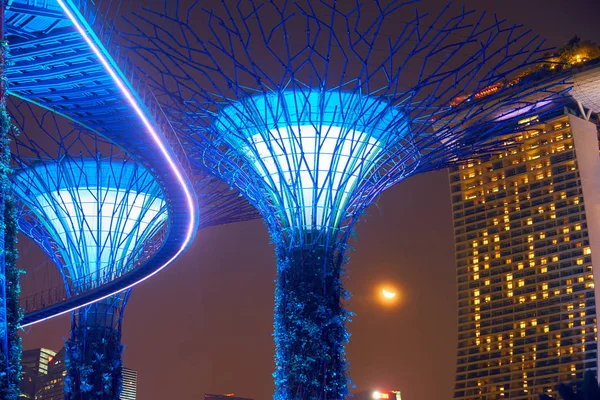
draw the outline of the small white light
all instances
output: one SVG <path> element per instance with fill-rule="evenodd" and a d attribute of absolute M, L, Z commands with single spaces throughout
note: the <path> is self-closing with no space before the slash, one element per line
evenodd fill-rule
<path fill-rule="evenodd" d="M 381 397 L 381 393 L 378 391 L 374 391 L 372 397 L 373 395 L 373 399 L 380 399 Z"/>

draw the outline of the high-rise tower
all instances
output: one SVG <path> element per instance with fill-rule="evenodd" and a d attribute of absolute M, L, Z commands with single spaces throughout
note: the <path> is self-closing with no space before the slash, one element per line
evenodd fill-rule
<path fill-rule="evenodd" d="M 558 382 L 582 378 L 584 370 L 597 368 L 597 341 L 595 287 L 591 254 L 600 253 L 600 226 L 596 211 L 600 204 L 600 193 L 597 172 L 600 167 L 597 125 L 575 105 L 542 120 L 535 114 L 523 115 L 519 123 L 522 131 L 508 150 L 487 160 L 477 161 L 450 170 L 450 185 L 455 237 L 458 289 L 458 361 L 454 399 L 536 399 L 539 393 L 553 393 Z"/>
<path fill-rule="evenodd" d="M 55 351 L 43 348 L 37 348 L 24 351 L 21 360 L 22 371 L 21 384 L 21 393 L 20 398 L 25 399 L 34 399 L 36 392 L 39 388 L 39 383 L 40 379 L 48 375 L 49 369 L 49 365 L 53 360 L 56 355 Z"/>
<path fill-rule="evenodd" d="M 137 388 L 137 371 L 127 368 L 122 368 L 123 384 L 123 388 L 120 396 L 120 400 L 136 400 Z"/>

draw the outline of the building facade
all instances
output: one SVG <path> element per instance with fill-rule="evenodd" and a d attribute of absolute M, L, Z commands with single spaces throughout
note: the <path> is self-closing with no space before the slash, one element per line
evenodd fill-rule
<path fill-rule="evenodd" d="M 43 348 L 39 348 L 23 351 L 21 362 L 22 369 L 21 386 L 21 391 L 20 398 L 25 399 L 34 399 L 38 387 L 37 383 L 48 374 L 49 362 L 50 364 L 56 355 L 56 352 Z"/>
<path fill-rule="evenodd" d="M 64 347 L 55 356 L 48 365 L 48 373 L 42 377 L 40 377 L 37 383 L 37 388 L 35 396 L 35 400 L 62 400 L 64 397 L 64 380 L 66 376 Z"/>
<path fill-rule="evenodd" d="M 137 371 L 127 368 L 123 368 L 122 371 L 123 382 L 122 385 L 123 389 L 119 400 L 136 400 L 137 390 Z"/>
<path fill-rule="evenodd" d="M 35 395 L 31 397 L 24 397 L 39 400 L 64 400 L 64 380 L 66 376 L 65 356 L 63 347 L 58 353 L 53 353 L 46 365 L 46 373 L 37 377 L 34 381 L 35 389 Z M 123 389 L 119 400 L 136 400 L 137 386 L 137 371 L 127 368 L 123 368 Z M 24 370 L 26 360 L 25 355 L 30 351 L 25 351 L 23 359 L 23 364 Z M 45 350 L 47 349 L 37 349 L 34 351 Z"/>
<path fill-rule="evenodd" d="M 540 393 L 554 394 L 557 383 L 581 379 L 584 371 L 597 368 L 597 340 L 595 290 L 592 254 L 600 254 L 600 164 L 597 123 L 579 117 L 567 106 L 563 112 L 543 120 L 534 115 L 525 116 L 519 123 L 523 131 L 515 138 L 507 139 L 510 147 L 502 154 L 451 169 L 449 175 L 455 240 L 458 292 L 458 349 L 454 399 L 537 399 Z"/>

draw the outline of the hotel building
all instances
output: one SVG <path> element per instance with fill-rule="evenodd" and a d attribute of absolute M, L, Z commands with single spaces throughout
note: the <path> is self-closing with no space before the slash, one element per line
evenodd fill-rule
<path fill-rule="evenodd" d="M 524 115 L 519 124 L 521 132 L 516 138 L 506 138 L 510 146 L 502 154 L 450 169 L 449 174 L 455 241 L 458 291 L 458 353 L 454 399 L 537 399 L 540 393 L 555 395 L 556 383 L 582 379 L 584 370 L 597 369 L 596 297 L 592 255 L 600 254 L 600 163 L 597 118 L 589 113 L 582 113 L 581 103 L 574 104 L 542 120 L 535 115 Z"/>

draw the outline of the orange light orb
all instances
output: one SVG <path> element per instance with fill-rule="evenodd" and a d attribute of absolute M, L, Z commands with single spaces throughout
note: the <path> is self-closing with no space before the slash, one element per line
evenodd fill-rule
<path fill-rule="evenodd" d="M 380 306 L 389 307 L 393 307 L 399 304 L 401 300 L 401 294 L 398 288 L 394 285 L 387 283 L 383 283 L 378 285 L 376 289 L 375 295 L 377 302 Z"/>

